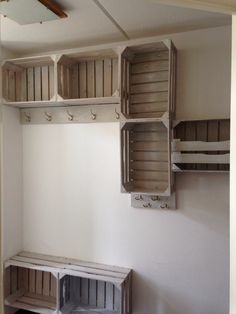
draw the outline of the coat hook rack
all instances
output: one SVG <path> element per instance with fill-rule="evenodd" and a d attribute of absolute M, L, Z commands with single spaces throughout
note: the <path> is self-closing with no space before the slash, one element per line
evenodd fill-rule
<path fill-rule="evenodd" d="M 31 122 L 31 117 L 29 113 L 28 115 L 25 111 L 24 113 L 25 121 L 27 122 Z"/>
<path fill-rule="evenodd" d="M 96 116 L 98 116 L 92 112 L 92 110 L 89 111 L 91 111 L 92 118 L 92 120 L 96 120 Z"/>
<path fill-rule="evenodd" d="M 51 120 L 52 122 L 52 115 L 50 113 L 46 112 L 43 114 L 45 114 L 46 120 L 50 122 Z"/>
<path fill-rule="evenodd" d="M 74 116 L 67 110 L 68 119 L 69 121 L 73 121 L 74 120 Z"/>

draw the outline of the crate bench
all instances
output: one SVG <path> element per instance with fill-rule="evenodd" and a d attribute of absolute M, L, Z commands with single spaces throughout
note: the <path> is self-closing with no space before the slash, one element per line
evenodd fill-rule
<path fill-rule="evenodd" d="M 131 279 L 132 273 L 130 269 L 119 267 L 93 263 L 64 258 L 25 252 L 22 252 L 5 262 L 5 305 L 15 308 L 28 310 L 37 313 L 47 314 L 58 313 L 66 314 L 73 313 L 96 314 L 94 313 L 107 314 L 128 314 L 132 313 L 132 308 Z"/>

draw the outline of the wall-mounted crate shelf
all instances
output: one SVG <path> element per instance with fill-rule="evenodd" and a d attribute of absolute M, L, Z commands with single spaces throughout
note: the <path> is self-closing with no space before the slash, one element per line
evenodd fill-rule
<path fill-rule="evenodd" d="M 121 109 L 123 114 L 128 118 L 161 118 L 165 112 L 174 113 L 175 95 L 176 52 L 176 49 L 170 40 L 160 42 L 127 47 L 122 54 L 121 61 Z"/>
<path fill-rule="evenodd" d="M 56 101 L 55 94 L 55 88 L 54 84 L 55 80 L 55 64 L 53 59 L 49 56 L 48 57 L 32 58 L 10 60 L 3 63 L 2 69 L 3 77 L 3 93 L 4 103 L 11 105 L 18 106 L 27 106 L 27 103 L 35 103 L 35 107 L 36 106 L 46 105 Z"/>
<path fill-rule="evenodd" d="M 85 313 L 90 314 L 94 313 L 109 314 L 132 314 L 132 285 L 131 270 L 125 268 L 100 264 L 79 261 L 77 260 L 50 256 L 33 253 L 22 252 L 8 260 L 5 264 L 5 305 L 15 308 L 28 310 L 37 313 L 47 314 L 58 313 L 66 314 L 73 313 Z"/>
<path fill-rule="evenodd" d="M 218 120 L 183 121 L 176 122 L 176 125 L 174 129 L 174 140 L 172 143 L 172 152 L 173 171 L 203 171 L 216 172 L 229 171 L 230 134 L 230 119 L 220 119 Z"/>
<path fill-rule="evenodd" d="M 111 49 L 107 49 L 105 50 L 64 55 L 59 59 L 58 66 L 58 93 L 60 97 L 68 102 L 68 103 L 81 105 L 82 104 L 116 103 L 120 101 L 119 94 L 118 70 L 119 56 Z"/>
<path fill-rule="evenodd" d="M 170 160 L 170 138 L 169 119 L 165 120 L 165 122 L 156 119 L 156 121 L 149 122 L 147 119 L 139 122 L 125 123 L 121 129 L 121 152 L 122 174 L 122 185 L 123 191 L 128 192 L 165 196 L 164 195 L 171 195 L 172 186 Z"/>

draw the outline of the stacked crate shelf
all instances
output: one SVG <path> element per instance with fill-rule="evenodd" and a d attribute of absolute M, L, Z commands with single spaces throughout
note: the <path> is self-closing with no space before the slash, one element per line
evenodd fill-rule
<path fill-rule="evenodd" d="M 179 121 L 174 129 L 174 139 L 172 147 L 173 153 L 173 170 L 185 172 L 193 171 L 216 172 L 229 171 L 230 134 L 230 119 L 217 119 L 215 120 L 206 120 L 184 121 Z"/>
<path fill-rule="evenodd" d="M 55 84 L 55 61 L 49 56 L 44 56 L 46 57 L 9 60 L 3 63 L 2 69 L 3 77 L 3 95 L 4 103 L 18 107 L 44 106 L 55 104 L 56 97 Z"/>
<path fill-rule="evenodd" d="M 15 308 L 28 310 L 37 313 L 47 314 L 58 313 L 66 314 L 73 313 L 85 313 L 90 314 L 94 313 L 107 314 L 132 314 L 131 285 L 131 269 L 79 261 L 72 259 L 63 258 L 37 254 L 33 253 L 22 252 L 8 260 L 5 264 L 5 305 Z"/>
<path fill-rule="evenodd" d="M 171 120 L 174 116 L 175 108 L 175 85 L 176 49 L 171 41 L 168 40 L 155 43 L 139 45 L 125 48 L 121 56 L 121 111 L 126 118 L 126 123 L 123 123 L 121 129 L 121 149 L 122 153 L 121 157 L 122 169 L 122 190 L 126 192 L 164 196 L 170 196 L 172 192 L 173 184 L 171 168 Z"/>
<path fill-rule="evenodd" d="M 118 79 L 119 73 L 118 69 L 119 57 L 112 49 L 105 49 L 107 50 L 93 51 L 84 53 L 80 53 L 64 55 L 61 57 L 58 63 L 58 93 L 61 99 L 65 100 L 64 103 L 81 105 L 85 104 L 111 104 L 120 102 Z"/>

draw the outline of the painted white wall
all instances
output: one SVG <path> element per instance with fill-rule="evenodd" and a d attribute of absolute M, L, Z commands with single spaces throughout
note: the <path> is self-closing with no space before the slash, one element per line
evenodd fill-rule
<path fill-rule="evenodd" d="M 119 125 L 114 123 L 100 124 L 23 126 L 23 207 L 24 250 L 58 255 L 130 267 L 134 268 L 134 314 L 227 314 L 229 309 L 228 301 L 229 291 L 229 180 L 228 174 L 178 174 L 176 183 L 178 211 L 168 211 L 133 209 L 130 205 L 130 196 L 120 192 Z M 178 85 L 177 118 L 229 117 L 230 97 L 230 49 L 231 31 L 229 27 L 218 28 L 171 35 L 179 51 L 178 58 Z"/>
<path fill-rule="evenodd" d="M 230 314 L 236 314 L 236 241 L 235 243 L 236 235 L 236 198 L 235 196 L 236 186 L 236 139 L 235 133 L 236 125 L 235 127 L 236 117 L 236 16 L 233 17 L 232 32 L 232 77 L 231 100 L 231 158 L 230 163 L 231 161 L 230 186 L 230 266 Z"/>

